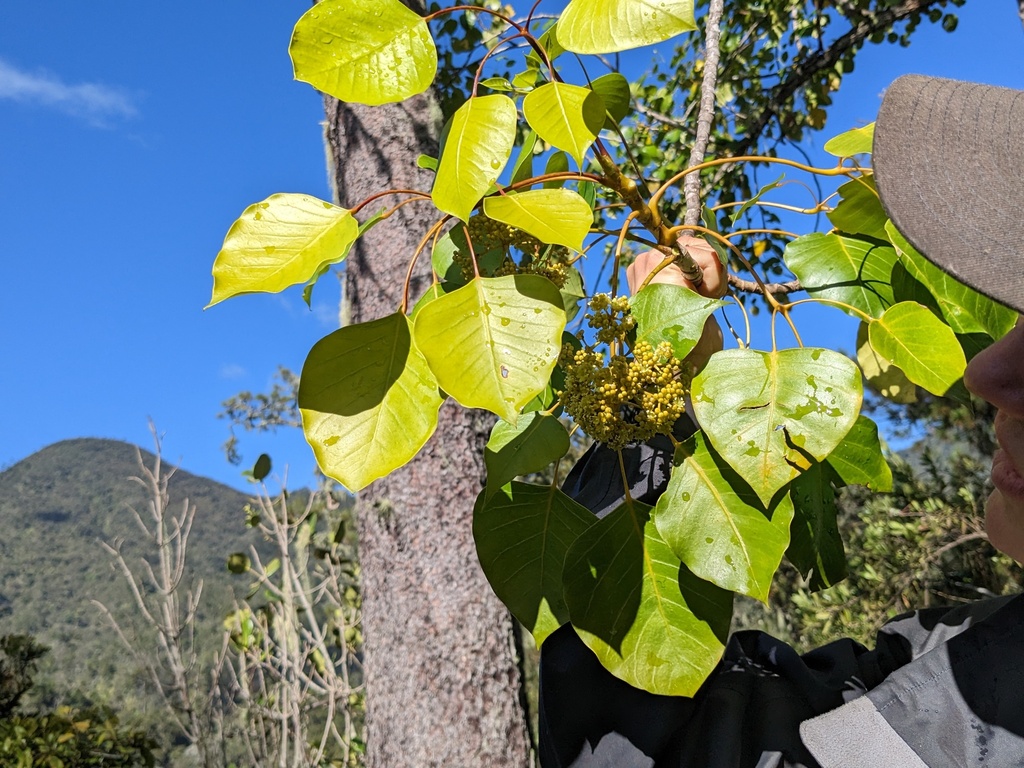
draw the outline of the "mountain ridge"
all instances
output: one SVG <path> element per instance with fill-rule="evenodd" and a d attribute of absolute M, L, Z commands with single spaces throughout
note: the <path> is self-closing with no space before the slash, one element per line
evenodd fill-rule
<path fill-rule="evenodd" d="M 128 505 L 146 515 L 147 498 L 143 486 L 130 479 L 140 474 L 139 457 L 152 469 L 154 453 L 125 442 L 102 438 L 74 438 L 50 444 L 0 472 L 0 634 L 29 633 L 53 649 L 40 666 L 35 700 L 50 703 L 98 703 L 137 713 L 155 712 L 158 702 L 93 599 L 105 604 L 127 629 L 136 612 L 126 582 L 101 544 L 123 538 L 123 554 L 134 568 L 147 551 Z M 186 500 L 198 508 L 188 548 L 190 577 L 205 582 L 197 620 L 200 654 L 207 655 L 219 646 L 223 617 L 249 585 L 245 577 L 231 577 L 224 565 L 229 554 L 259 543 L 256 533 L 244 527 L 246 494 L 213 480 L 176 468 L 169 482 L 170 513 L 178 514 Z M 165 473 L 175 468 L 165 458 L 161 464 Z"/>

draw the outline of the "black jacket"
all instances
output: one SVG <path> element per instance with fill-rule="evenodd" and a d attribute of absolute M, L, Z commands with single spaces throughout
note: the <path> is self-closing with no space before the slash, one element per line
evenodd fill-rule
<path fill-rule="evenodd" d="M 718 668 L 693 698 L 659 696 L 636 689 L 607 672 L 568 625 L 549 636 L 542 647 L 540 677 L 540 754 L 542 768 L 815 768 L 912 768 L 948 766 L 1024 766 L 1024 595 L 984 601 L 954 609 L 932 609 L 910 613 L 883 626 L 872 651 L 851 640 L 840 640 L 801 656 L 784 643 L 760 632 L 738 632 L 730 640 Z M 611 452 L 595 446 L 566 478 L 564 490 L 601 517 L 619 504 L 624 495 L 616 458 Z M 625 457 L 633 497 L 652 504 L 665 485 L 672 447 L 667 440 L 627 449 Z"/>

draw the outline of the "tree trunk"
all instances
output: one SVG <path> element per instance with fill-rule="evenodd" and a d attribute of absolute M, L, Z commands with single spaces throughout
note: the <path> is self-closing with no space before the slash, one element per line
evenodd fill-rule
<path fill-rule="evenodd" d="M 532 760 L 511 616 L 490 589 L 479 566 L 471 533 L 472 506 L 483 482 L 482 450 L 492 418 L 482 412 L 461 410 L 449 401 L 441 408 L 438 430 L 416 460 L 359 494 L 357 511 L 362 582 L 369 767 L 374 768 L 445 766 L 524 767 Z M 392 188 L 429 189 L 430 176 L 414 166 L 418 153 L 435 154 L 440 117 L 434 101 L 428 94 L 400 104 L 371 108 L 345 105 L 325 96 L 328 161 L 337 200 L 350 206 L 376 192 Z M 407 206 L 366 234 L 346 260 L 344 311 L 350 322 L 363 322 L 397 311 L 409 258 L 431 222 L 429 206 Z M 429 278 L 429 251 L 420 258 L 412 299 L 421 293 Z"/>

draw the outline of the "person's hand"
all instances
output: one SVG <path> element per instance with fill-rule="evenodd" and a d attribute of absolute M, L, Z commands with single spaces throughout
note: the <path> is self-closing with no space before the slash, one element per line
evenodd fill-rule
<path fill-rule="evenodd" d="M 728 289 L 726 270 L 714 249 L 702 239 L 684 235 L 679 240 L 703 271 L 703 281 L 696 289 L 691 282 L 685 278 L 679 266 L 674 263 L 665 267 L 652 277 L 649 284 L 658 283 L 677 285 L 687 287 L 708 298 L 722 298 Z M 705 324 L 701 338 L 686 359 L 694 365 L 697 371 L 702 369 L 712 354 L 723 348 L 723 335 L 720 327 L 714 317 L 709 317 Z M 656 250 L 650 250 L 639 255 L 627 269 L 627 282 L 631 293 L 637 292 L 649 274 L 665 260 L 665 255 Z"/>

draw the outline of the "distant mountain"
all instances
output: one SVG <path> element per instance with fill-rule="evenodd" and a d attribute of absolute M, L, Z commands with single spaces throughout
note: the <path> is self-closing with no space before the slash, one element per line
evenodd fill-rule
<path fill-rule="evenodd" d="M 129 479 L 139 474 L 137 447 L 116 440 L 74 439 L 49 446 L 0 473 L 0 634 L 30 633 L 52 648 L 39 675 L 39 695 L 50 702 L 103 703 L 145 716 L 157 705 L 108 623 L 92 601 L 100 600 L 127 626 L 135 611 L 123 577 L 112 568 L 111 559 L 99 542 L 124 538 L 123 550 L 130 563 L 139 562 L 141 534 L 128 508 L 129 504 L 145 515 L 147 500 L 141 485 Z M 228 554 L 247 549 L 257 535 L 244 527 L 246 496 L 222 484 L 178 470 L 170 480 L 171 510 L 177 512 L 186 499 L 198 509 L 189 543 L 189 561 L 194 577 L 204 581 L 197 633 L 209 652 L 219 645 L 221 624 L 232 603 L 232 589 L 243 593 L 249 581 L 228 573 L 225 564 Z M 155 456 L 142 450 L 143 461 L 152 468 Z M 165 472 L 174 467 L 165 461 Z"/>

